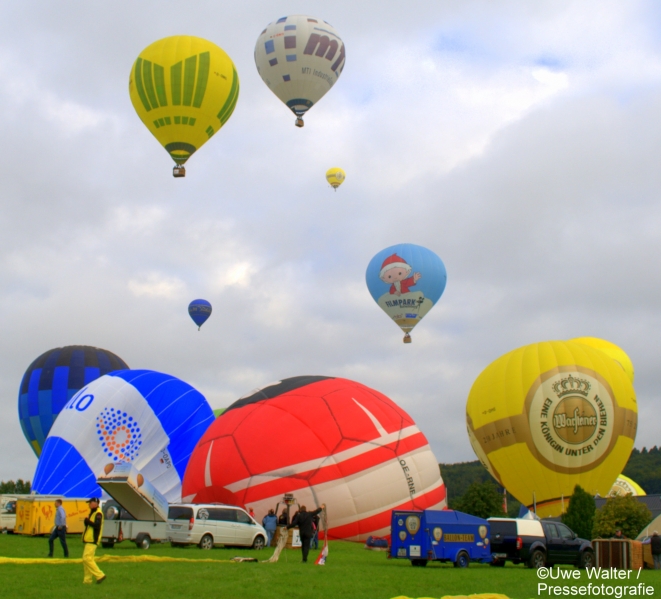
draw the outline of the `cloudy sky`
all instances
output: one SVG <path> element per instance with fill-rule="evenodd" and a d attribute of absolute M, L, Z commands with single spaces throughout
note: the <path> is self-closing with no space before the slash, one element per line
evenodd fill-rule
<path fill-rule="evenodd" d="M 22 374 L 34 358 L 52 347 L 75 344 L 97 345 L 117 353 L 132 367 L 159 370 L 180 377 L 204 393 L 214 408 L 224 407 L 252 389 L 291 375 L 317 374 L 352 378 L 385 393 L 410 413 L 428 437 L 439 462 L 475 460 L 465 431 L 464 404 L 472 383 L 485 366 L 504 352 L 535 341 L 593 335 L 609 339 L 629 352 L 635 366 L 640 415 L 637 447 L 660 444 L 659 415 L 661 303 L 661 166 L 661 6 L 655 0 L 623 2 L 605 0 L 380 2 L 242 1 L 40 2 L 4 2 L 0 11 L 0 136 L 4 149 L 0 186 L 0 480 L 32 477 L 37 462 L 18 425 L 17 396 Z M 241 80 L 240 100 L 230 121 L 187 165 L 186 179 L 173 179 L 170 158 L 136 116 L 128 96 L 129 71 L 139 52 L 153 41 L 174 34 L 196 35 L 214 41 L 233 58 Z M 306 117 L 303 130 L 258 76 L 253 59 L 254 42 L 268 22 L 296 12 L 324 18 L 336 28 L 347 46 L 347 63 L 339 82 Z M 404 346 L 401 332 L 374 303 L 363 281 L 366 265 L 379 250 L 404 241 L 429 247 L 443 259 L 449 275 L 445 294 Z M 215 312 L 199 333 L 187 315 L 187 304 L 198 296 L 210 300 Z M 328 187 L 323 174 L 331 165 L 344 167 L 348 179 L 336 194 Z"/>

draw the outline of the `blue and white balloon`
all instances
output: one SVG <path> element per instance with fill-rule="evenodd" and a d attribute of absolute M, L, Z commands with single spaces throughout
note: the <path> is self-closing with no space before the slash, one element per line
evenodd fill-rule
<path fill-rule="evenodd" d="M 203 395 L 187 383 L 167 374 L 146 370 L 120 370 L 101 377 L 82 388 L 65 406 L 56 420 L 44 445 L 33 480 L 33 488 L 37 493 L 75 497 L 100 496 L 102 492 L 96 481 L 108 464 L 131 463 L 171 502 L 181 501 L 181 482 L 190 456 L 196 444 L 214 419 L 213 412 Z"/>

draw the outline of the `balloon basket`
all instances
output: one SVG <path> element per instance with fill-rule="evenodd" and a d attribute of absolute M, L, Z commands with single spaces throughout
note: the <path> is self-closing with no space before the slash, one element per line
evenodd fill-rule
<path fill-rule="evenodd" d="M 183 166 L 178 165 L 173 168 L 173 177 L 177 178 L 181 177 L 185 177 L 186 172 L 184 166 Z"/>
<path fill-rule="evenodd" d="M 403 341 L 406 345 L 407 344 L 411 343 L 412 341 L 410 334 L 406 333 L 403 339 Z"/>
<path fill-rule="evenodd" d="M 295 126 L 300 128 L 304 127 L 304 122 L 302 118 L 298 116 L 295 122 Z"/>

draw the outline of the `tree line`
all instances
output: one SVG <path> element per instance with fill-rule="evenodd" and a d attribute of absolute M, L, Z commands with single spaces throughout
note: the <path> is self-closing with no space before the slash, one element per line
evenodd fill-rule
<path fill-rule="evenodd" d="M 29 494 L 31 491 L 31 485 L 30 481 L 23 481 L 22 479 L 18 479 L 15 481 L 12 480 L 8 481 L 0 481 L 0 494 Z"/>

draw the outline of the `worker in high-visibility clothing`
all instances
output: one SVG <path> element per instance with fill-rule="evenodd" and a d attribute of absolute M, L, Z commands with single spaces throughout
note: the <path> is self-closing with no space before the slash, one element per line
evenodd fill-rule
<path fill-rule="evenodd" d="M 101 541 L 104 520 L 102 512 L 100 508 L 100 501 L 96 496 L 87 501 L 90 508 L 90 515 L 84 520 L 85 528 L 82 537 L 82 541 L 84 545 L 83 555 L 82 559 L 84 571 L 84 577 L 83 582 L 86 584 L 92 584 L 95 578 L 98 585 L 106 579 L 106 575 L 99 569 L 95 562 L 95 552 L 98 545 Z"/>

